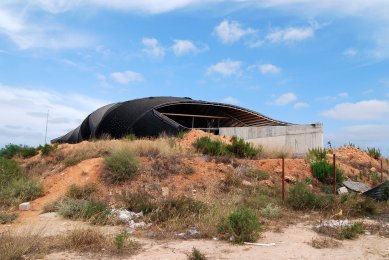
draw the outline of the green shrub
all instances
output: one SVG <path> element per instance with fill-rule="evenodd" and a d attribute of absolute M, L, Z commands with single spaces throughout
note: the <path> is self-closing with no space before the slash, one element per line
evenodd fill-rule
<path fill-rule="evenodd" d="M 24 145 L 9 144 L 4 147 L 5 148 L 0 149 L 0 157 L 4 157 L 5 158 L 10 159 L 17 155 L 19 155 L 23 157 L 24 158 L 26 158 L 34 156 L 37 154 L 37 150 L 35 148 L 26 146 Z"/>
<path fill-rule="evenodd" d="M 183 139 L 184 135 L 185 135 L 185 131 L 182 130 L 177 133 L 177 138 L 182 139 Z"/>
<path fill-rule="evenodd" d="M 267 218 L 279 218 L 281 214 L 281 210 L 280 207 L 271 203 L 266 206 L 266 207 L 261 210 L 261 215 Z"/>
<path fill-rule="evenodd" d="M 207 259 L 204 254 L 202 254 L 199 250 L 194 247 L 193 248 L 191 254 L 188 256 L 188 260 L 205 260 Z"/>
<path fill-rule="evenodd" d="M 65 218 L 77 220 L 78 219 L 89 221 L 93 224 L 104 224 L 107 222 L 110 212 L 105 203 L 97 201 L 91 201 L 79 199 L 66 198 L 59 203 L 58 210 L 59 214 Z"/>
<path fill-rule="evenodd" d="M 379 148 L 375 148 L 373 147 L 371 148 L 367 147 L 367 152 L 369 156 L 375 159 L 379 159 L 381 156 L 381 152 Z"/>
<path fill-rule="evenodd" d="M 193 144 L 196 149 L 196 151 L 200 152 L 204 154 L 215 156 L 219 156 L 226 155 L 227 153 L 226 147 L 224 143 L 218 140 L 213 141 L 208 137 L 202 137 L 198 139 L 197 139 Z"/>
<path fill-rule="evenodd" d="M 158 205 L 157 209 L 153 211 L 151 215 L 151 219 L 156 222 L 164 222 L 170 219 L 177 218 L 182 219 L 191 216 L 199 216 L 200 213 L 206 210 L 205 204 L 203 202 L 194 200 L 190 198 L 180 197 L 175 199 L 171 199 L 164 201 L 159 205 Z"/>
<path fill-rule="evenodd" d="M 117 234 L 114 238 L 114 244 L 117 250 L 121 250 L 125 245 L 126 241 L 129 239 L 130 235 L 127 231 L 122 231 L 121 233 Z"/>
<path fill-rule="evenodd" d="M 287 201 L 288 205 L 292 207 L 293 209 L 298 210 L 319 209 L 323 207 L 324 201 L 324 197 L 315 194 L 308 188 L 306 184 L 302 183 L 297 183 L 294 187 L 289 190 L 289 195 Z"/>
<path fill-rule="evenodd" d="M 0 224 L 5 224 L 13 222 L 17 217 L 17 214 L 15 213 L 9 213 L 1 212 L 0 210 Z"/>
<path fill-rule="evenodd" d="M 329 163 L 326 161 L 318 161 L 311 164 L 311 168 L 313 176 L 321 182 L 325 184 L 329 184 L 333 183 L 333 165 Z M 342 170 L 338 168 L 336 168 L 336 180 L 338 183 L 342 183 L 344 179 L 344 175 Z"/>
<path fill-rule="evenodd" d="M 231 140 L 231 144 L 226 145 L 226 148 L 229 153 L 231 153 L 240 158 L 253 158 L 259 155 L 262 149 L 254 147 L 251 143 L 247 142 L 242 139 L 238 138 L 234 135 Z"/>
<path fill-rule="evenodd" d="M 21 169 L 15 161 L 10 160 L 0 157 L 0 207 L 16 205 L 23 201 L 29 201 L 43 195 L 43 186 L 35 180 L 31 179 L 24 175 Z"/>
<path fill-rule="evenodd" d="M 258 181 L 264 180 L 268 180 L 270 178 L 270 174 L 266 172 L 259 169 L 249 169 L 249 170 L 246 175 L 247 177 L 252 178 Z"/>
<path fill-rule="evenodd" d="M 341 239 L 353 239 L 358 237 L 358 235 L 363 233 L 363 225 L 360 223 L 354 223 L 354 224 L 347 226 L 342 226 L 339 233 L 338 238 Z"/>
<path fill-rule="evenodd" d="M 234 237 L 234 242 L 238 243 L 249 242 L 255 242 L 259 237 L 259 233 L 261 229 L 260 223 L 257 220 L 255 213 L 251 209 L 247 208 L 239 208 L 229 215 L 228 219 L 224 219 L 219 223 L 218 230 L 222 233 L 226 233 Z"/>
<path fill-rule="evenodd" d="M 314 162 L 321 161 L 325 161 L 326 159 L 327 150 L 324 148 L 311 148 L 313 149 L 309 149 L 306 155 L 307 160 L 311 163 Z"/>
<path fill-rule="evenodd" d="M 153 203 L 151 201 L 151 196 L 145 193 L 130 193 L 132 194 L 127 194 L 122 196 L 121 199 L 124 203 L 124 207 L 129 210 L 135 212 L 142 212 L 145 214 L 147 214 L 153 211 L 157 206 Z"/>
<path fill-rule="evenodd" d="M 138 173 L 140 167 L 139 164 L 138 159 L 132 151 L 128 150 L 120 150 L 114 152 L 108 156 L 104 160 L 107 170 L 104 172 L 103 177 L 105 180 L 111 183 L 119 183 L 124 181 L 133 179 Z"/>
<path fill-rule="evenodd" d="M 122 139 L 129 141 L 133 141 L 137 139 L 136 135 L 132 133 L 131 133 L 129 134 L 128 134 L 122 137 Z"/>
<path fill-rule="evenodd" d="M 66 194 L 67 197 L 77 199 L 84 199 L 86 200 L 91 199 L 91 196 L 98 191 L 97 190 L 96 184 L 92 183 L 88 183 L 82 186 L 81 186 L 74 184 L 73 184 L 69 186 L 67 191 Z"/>
<path fill-rule="evenodd" d="M 43 156 L 47 156 L 48 155 L 57 148 L 57 145 L 55 145 L 45 144 L 44 146 L 40 146 L 36 149 L 40 150 Z"/>

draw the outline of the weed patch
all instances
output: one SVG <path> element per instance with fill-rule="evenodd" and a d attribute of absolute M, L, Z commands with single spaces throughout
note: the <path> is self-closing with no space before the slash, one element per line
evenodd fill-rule
<path fill-rule="evenodd" d="M 17 214 L 15 213 L 11 213 L 1 212 L 0 210 L 0 224 L 4 224 L 11 223 L 17 218 Z"/>
<path fill-rule="evenodd" d="M 134 153 L 129 150 L 124 149 L 122 150 L 116 151 L 106 157 L 104 161 L 107 169 L 103 174 L 103 178 L 108 182 L 113 183 L 119 183 L 124 181 L 133 179 L 137 175 L 140 168 L 138 160 Z"/>
<path fill-rule="evenodd" d="M 257 219 L 255 213 L 251 209 L 247 208 L 239 208 L 228 216 L 228 218 L 222 220 L 218 227 L 219 232 L 225 235 L 226 234 L 233 236 L 234 242 L 238 243 L 249 242 L 255 242 L 258 238 L 261 227 Z"/>
<path fill-rule="evenodd" d="M 311 246 L 318 249 L 329 248 L 336 248 L 340 246 L 341 244 L 341 243 L 335 240 L 330 238 L 325 237 L 323 238 L 313 238 L 311 242 Z"/>
<path fill-rule="evenodd" d="M 89 200 L 93 197 L 91 196 L 97 192 L 97 189 L 96 184 L 92 183 L 88 183 L 82 186 L 81 186 L 74 184 L 70 185 L 66 193 L 66 196 L 70 198 L 76 199 L 80 199 Z"/>
<path fill-rule="evenodd" d="M 121 196 L 121 198 L 120 198 L 123 203 L 124 208 L 134 212 L 142 212 L 145 214 L 147 214 L 151 212 L 157 208 L 156 204 L 152 202 L 152 200 L 151 196 L 146 193 L 129 193 Z"/>
<path fill-rule="evenodd" d="M 191 254 L 188 256 L 188 260 L 205 260 L 207 259 L 204 254 L 200 252 L 197 248 L 193 247 Z"/>
<path fill-rule="evenodd" d="M 331 184 L 333 181 L 333 165 L 329 163 L 326 161 L 316 161 L 318 162 L 314 162 L 311 164 L 311 168 L 313 176 L 321 182 L 325 184 Z M 336 168 L 336 178 L 338 183 L 342 183 L 344 179 L 344 175 L 342 170 L 338 168 Z"/>
<path fill-rule="evenodd" d="M 307 186 L 306 184 L 302 183 L 297 183 L 294 187 L 289 190 L 289 196 L 287 200 L 288 205 L 292 207 L 293 209 L 297 210 L 301 210 L 320 209 L 327 205 L 326 201 L 327 197 L 314 194 Z"/>
<path fill-rule="evenodd" d="M 377 148 L 371 147 L 373 148 L 367 147 L 367 152 L 369 156 L 377 160 L 381 157 L 381 152 L 379 148 Z"/>

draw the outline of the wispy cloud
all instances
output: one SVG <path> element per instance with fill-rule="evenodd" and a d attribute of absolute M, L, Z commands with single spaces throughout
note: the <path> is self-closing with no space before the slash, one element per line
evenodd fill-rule
<path fill-rule="evenodd" d="M 346 49 L 343 53 L 343 55 L 350 57 L 353 57 L 357 55 L 358 54 L 358 50 L 354 48 L 350 48 Z"/>
<path fill-rule="evenodd" d="M 291 27 L 284 29 L 280 29 L 274 30 L 266 36 L 266 39 L 274 43 L 289 42 L 296 42 L 305 40 L 314 36 L 315 31 L 315 27 L 314 26 L 310 26 L 308 27 Z"/>
<path fill-rule="evenodd" d="M 309 104 L 304 102 L 298 102 L 294 104 L 293 107 L 295 109 L 302 109 L 309 108 Z"/>
<path fill-rule="evenodd" d="M 356 120 L 360 121 L 367 120 L 380 120 L 389 118 L 389 101 L 383 101 L 374 99 L 372 100 L 366 100 L 354 103 L 342 103 L 337 105 L 333 108 L 322 113 L 324 116 L 335 119 L 342 120 Z"/>
<path fill-rule="evenodd" d="M 192 41 L 186 40 L 174 40 L 174 44 L 172 45 L 172 49 L 174 53 L 177 56 L 181 56 L 190 53 L 195 53 L 199 51 L 199 49 Z"/>
<path fill-rule="evenodd" d="M 143 47 L 144 45 L 143 52 L 144 52 L 150 56 L 156 58 L 163 58 L 165 55 L 165 48 L 161 45 L 157 39 L 153 38 L 143 38 L 142 41 Z"/>
<path fill-rule="evenodd" d="M 227 59 L 210 66 L 207 70 L 207 74 L 219 74 L 226 77 L 235 75 L 240 75 L 241 71 L 241 61 L 238 61 Z"/>
<path fill-rule="evenodd" d="M 225 103 L 229 104 L 236 105 L 239 103 L 239 100 L 233 97 L 227 97 L 223 99 L 222 102 Z"/>
<path fill-rule="evenodd" d="M 292 92 L 288 92 L 283 94 L 274 100 L 271 104 L 278 106 L 283 106 L 287 105 L 292 102 L 296 100 L 297 100 L 297 96 L 293 93 Z"/>
<path fill-rule="evenodd" d="M 271 75 L 279 74 L 281 72 L 281 68 L 278 67 L 272 64 L 268 64 L 270 63 L 266 64 L 259 65 L 259 70 L 261 73 L 262 74 L 273 74 Z"/>
<path fill-rule="evenodd" d="M 130 82 L 139 82 L 144 80 L 142 75 L 136 72 L 128 70 L 129 71 L 119 72 L 115 72 L 111 73 L 111 76 L 113 80 L 120 84 L 127 84 Z"/>
<path fill-rule="evenodd" d="M 45 90 L 21 88 L 12 86 L 0 85 L 0 109 L 8 113 L 0 113 L 0 120 L 2 123 L 0 127 L 0 144 L 17 143 L 36 145 L 44 142 L 44 135 L 47 111 L 49 110 L 49 120 L 48 135 L 49 139 L 57 137 L 76 127 L 89 113 L 102 106 L 108 103 L 102 100 L 81 95 L 60 93 Z"/>
<path fill-rule="evenodd" d="M 325 96 L 317 98 L 316 100 L 319 101 L 333 102 L 343 99 L 347 99 L 349 96 L 350 95 L 346 92 L 341 92 L 333 96 Z"/>
<path fill-rule="evenodd" d="M 220 24 L 215 27 L 215 32 L 218 37 L 223 43 L 230 44 L 240 40 L 244 36 L 256 33 L 256 30 L 255 30 L 251 28 L 243 28 L 240 23 L 236 22 L 238 21 L 233 21 L 223 20 Z"/>

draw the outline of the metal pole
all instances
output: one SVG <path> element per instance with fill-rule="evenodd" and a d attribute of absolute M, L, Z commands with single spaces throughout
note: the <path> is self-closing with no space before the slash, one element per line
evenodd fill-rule
<path fill-rule="evenodd" d="M 334 153 L 333 155 L 333 192 L 336 196 L 336 180 L 337 182 L 336 177 L 336 158 Z"/>
<path fill-rule="evenodd" d="M 49 110 L 48 108 L 47 115 L 46 125 L 45 136 L 45 144 L 47 144 L 47 137 L 48 123 L 49 114 Z"/>
<path fill-rule="evenodd" d="M 383 183 L 383 161 L 381 158 L 381 183 Z"/>
<path fill-rule="evenodd" d="M 286 200 L 285 199 L 285 176 L 284 161 L 284 157 L 282 157 L 282 201 Z"/>

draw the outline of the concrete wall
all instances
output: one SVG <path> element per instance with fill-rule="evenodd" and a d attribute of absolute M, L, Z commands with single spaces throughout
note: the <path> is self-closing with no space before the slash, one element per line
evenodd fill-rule
<path fill-rule="evenodd" d="M 275 149 L 286 149 L 297 155 L 305 154 L 309 149 L 314 148 L 323 147 L 323 128 L 322 124 L 312 124 L 308 125 L 301 125 L 279 126 L 248 127 L 239 127 L 219 128 L 219 135 L 232 136 L 236 136 L 250 142 L 263 145 L 265 147 Z"/>

